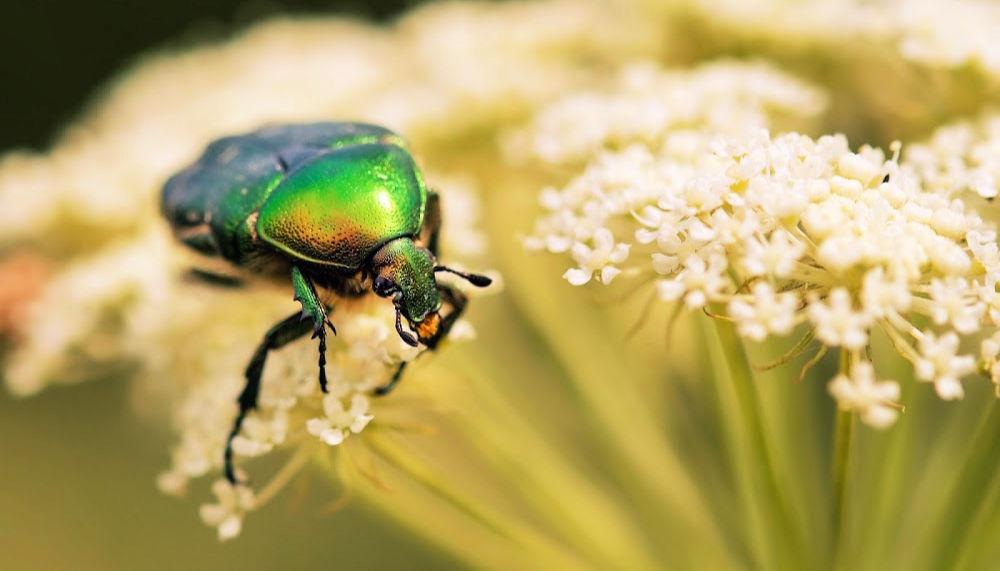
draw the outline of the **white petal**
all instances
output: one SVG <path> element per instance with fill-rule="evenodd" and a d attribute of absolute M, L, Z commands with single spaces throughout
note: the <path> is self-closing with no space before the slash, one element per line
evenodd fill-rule
<path fill-rule="evenodd" d="M 898 411 L 892 408 L 878 405 L 874 405 L 869 407 L 862 415 L 862 419 L 865 423 L 874 428 L 882 429 L 891 426 L 896 420 L 898 416 Z"/>
<path fill-rule="evenodd" d="M 589 282 L 592 276 L 592 273 L 579 268 L 575 268 L 566 271 L 563 275 L 563 278 L 567 280 L 571 285 L 580 286 Z"/>
<path fill-rule="evenodd" d="M 220 541 L 223 541 L 234 538 L 240 534 L 242 527 L 242 518 L 236 515 L 231 515 L 218 526 L 218 537 Z"/>
<path fill-rule="evenodd" d="M 205 504 L 200 506 L 199 510 L 199 514 L 203 522 L 211 526 L 218 526 L 223 522 L 227 515 L 226 511 L 220 504 Z"/>
<path fill-rule="evenodd" d="M 593 241 L 596 250 L 611 250 L 614 245 L 614 237 L 610 230 L 604 228 L 600 228 L 594 232 Z"/>
<path fill-rule="evenodd" d="M 323 406 L 324 412 L 327 417 L 334 418 L 344 413 L 344 407 L 338 395 L 328 394 L 323 398 Z"/>
<path fill-rule="evenodd" d="M 568 237 L 552 235 L 545 237 L 545 245 L 549 252 L 554 253 L 561 253 L 570 249 L 572 242 Z"/>
<path fill-rule="evenodd" d="M 935 388 L 939 397 L 943 400 L 953 400 L 961 398 L 964 396 L 964 391 L 960 382 L 954 378 L 947 377 L 943 378 L 940 378 L 935 381 Z"/>
<path fill-rule="evenodd" d="M 370 422 L 375 417 L 367 414 L 363 414 L 358 416 L 352 423 L 349 428 L 351 432 L 356 434 L 361 432 Z"/>
<path fill-rule="evenodd" d="M 336 446 L 343 442 L 345 436 L 342 429 L 331 428 L 324 431 L 320 436 L 325 443 L 331 446 Z"/>
<path fill-rule="evenodd" d="M 662 280 L 657 283 L 657 288 L 659 297 L 664 300 L 670 301 L 678 299 L 683 294 L 685 289 L 683 283 L 676 279 L 671 280 Z"/>
<path fill-rule="evenodd" d="M 606 266 L 601 270 L 601 274 L 600 281 L 605 285 L 609 284 L 615 277 L 621 273 L 621 270 L 613 266 Z"/>
<path fill-rule="evenodd" d="M 330 424 L 328 420 L 317 418 L 313 418 L 306 421 L 307 432 L 316 436 L 321 436 L 325 430 L 330 429 Z"/>

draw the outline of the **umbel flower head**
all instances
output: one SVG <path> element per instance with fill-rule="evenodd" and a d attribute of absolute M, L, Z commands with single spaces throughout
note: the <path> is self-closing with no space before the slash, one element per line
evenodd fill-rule
<path fill-rule="evenodd" d="M 974 344 L 980 331 L 996 329 L 1000 299 L 995 288 L 1000 267 L 995 230 L 948 187 L 927 183 L 918 176 L 919 165 L 903 164 L 871 146 L 852 152 L 844 136 L 811 137 L 793 133 L 773 137 L 764 129 L 747 135 L 725 135 L 706 131 L 666 134 L 657 148 L 636 143 L 618 151 L 599 151 L 583 173 L 560 190 L 546 190 L 541 199 L 547 211 L 526 245 L 555 252 L 568 251 L 576 265 L 563 275 L 572 285 L 583 285 L 595 276 L 606 285 L 621 274 L 653 279 L 659 299 L 722 314 L 716 317 L 734 322 L 740 335 L 754 341 L 789 334 L 799 324 L 825 348 L 838 348 L 850 354 L 853 372 L 833 378 L 829 389 L 842 408 L 858 411 L 867 423 L 884 428 L 896 418 L 899 390 L 894 380 L 875 380 L 866 350 L 874 330 L 882 331 L 901 355 L 912 362 L 918 380 L 932 383 L 941 399 L 961 398 L 963 377 L 977 370 Z M 982 350 L 984 364 L 997 361 L 988 340 Z"/>

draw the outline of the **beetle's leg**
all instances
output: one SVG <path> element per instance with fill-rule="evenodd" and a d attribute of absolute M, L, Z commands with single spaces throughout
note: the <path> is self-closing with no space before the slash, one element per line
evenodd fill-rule
<path fill-rule="evenodd" d="M 239 433 L 243 422 L 249 411 L 257 408 L 262 374 L 268 351 L 279 348 L 303 336 L 310 331 L 312 324 L 303 321 L 298 312 L 281 321 L 269 329 L 255 351 L 245 371 L 246 383 L 237 400 L 239 411 L 226 441 L 224 456 L 224 474 L 229 483 L 236 484 L 236 480 L 232 460 L 232 441 Z"/>
<path fill-rule="evenodd" d="M 327 381 L 325 368 L 326 360 L 326 325 L 336 335 L 336 329 L 327 317 L 325 306 L 319 299 L 312 281 L 296 266 L 292 266 L 292 279 L 295 293 L 294 299 L 302 304 L 301 320 L 311 319 L 313 328 L 312 338 L 319 338 L 319 384 L 323 393 L 327 393 Z"/>
<path fill-rule="evenodd" d="M 440 195 L 436 192 L 432 190 L 428 190 L 424 217 L 421 228 L 420 239 L 424 246 L 436 257 L 438 256 L 438 241 L 442 220 L 440 200 Z"/>
<path fill-rule="evenodd" d="M 391 392 L 399 381 L 408 363 L 407 361 L 403 361 L 398 367 L 394 374 L 386 384 L 378 387 L 374 390 L 374 395 L 379 396 L 384 396 Z"/>
<path fill-rule="evenodd" d="M 237 277 L 198 268 L 189 268 L 185 274 L 185 278 L 191 281 L 219 287 L 234 289 L 242 288 L 246 285 L 243 280 Z"/>
<path fill-rule="evenodd" d="M 442 318 L 437 335 L 426 343 L 428 350 L 434 350 L 439 342 L 445 337 L 463 312 L 467 303 L 467 296 L 457 289 L 448 285 L 439 284 L 438 289 L 443 302 L 451 307 L 450 311 Z M 399 382 L 408 362 L 404 360 L 387 383 L 374 389 L 374 396 L 384 396 L 391 392 Z"/>
<path fill-rule="evenodd" d="M 466 295 L 456 288 L 448 285 L 439 285 L 438 289 L 443 303 L 450 305 L 452 309 L 448 314 L 442 317 L 438 332 L 434 339 L 434 345 L 429 347 L 433 349 L 441 339 L 447 336 L 453 326 L 461 316 L 467 304 L 468 299 Z"/>

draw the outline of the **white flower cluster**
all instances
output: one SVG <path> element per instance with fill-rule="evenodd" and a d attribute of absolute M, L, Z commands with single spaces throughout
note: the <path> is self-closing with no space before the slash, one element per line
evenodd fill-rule
<path fill-rule="evenodd" d="M 993 76 L 1000 72 L 1000 47 L 995 40 L 995 31 L 1000 22 L 1000 6 L 989 0 L 957 0 L 944 4 L 935 0 L 810 0 L 794 2 L 742 2 L 738 0 L 697 0 L 683 7 L 718 26 L 722 25 L 731 34 L 748 34 L 761 44 L 761 38 L 786 44 L 832 41 L 838 46 L 852 45 L 877 50 L 885 47 L 912 61 L 939 68 L 979 67 Z M 649 3 L 650 9 L 670 11 L 677 8 L 670 4 Z"/>
<path fill-rule="evenodd" d="M 328 393 L 324 394 L 318 389 L 315 342 L 297 343 L 270 353 L 264 371 L 258 409 L 251 412 L 233 443 L 236 459 L 263 455 L 282 445 L 310 446 L 321 442 L 331 446 L 339 445 L 352 434 L 360 433 L 375 417 L 370 396 L 371 390 L 387 382 L 401 363 L 415 357 L 418 351 L 403 342 L 395 332 L 393 307 L 382 300 L 371 297 L 349 304 L 331 316 L 337 322 L 338 334 L 331 342 L 327 367 L 329 379 Z M 238 394 L 244 382 L 240 368 L 233 368 L 223 379 L 207 378 L 187 392 L 176 419 L 180 440 L 172 455 L 172 467 L 157 480 L 162 490 L 171 493 L 182 493 L 190 479 L 220 472 L 225 438 L 237 412 L 234 395 Z M 220 505 L 239 506 L 238 513 L 227 512 L 226 518 L 205 517 L 205 513 L 216 513 L 214 508 L 203 507 L 203 520 L 219 528 L 220 539 L 230 537 L 234 518 L 253 508 L 252 504 L 227 502 L 223 500 Z"/>
<path fill-rule="evenodd" d="M 765 63 L 745 63 L 721 61 L 685 70 L 667 71 L 652 63 L 637 63 L 624 67 L 608 90 L 576 93 L 549 106 L 537 115 L 529 129 L 512 135 L 507 142 L 508 153 L 515 156 L 526 151 L 535 157 L 552 163 L 563 163 L 585 159 L 601 148 L 618 148 L 630 142 L 655 143 L 668 132 L 693 128 L 732 132 L 767 125 L 784 115 L 800 119 L 817 114 L 824 108 L 826 100 L 821 92 Z"/>
<path fill-rule="evenodd" d="M 244 514 L 254 508 L 254 495 L 252 490 L 244 486 L 231 486 L 226 480 L 218 480 L 213 483 L 212 490 L 218 503 L 201 505 L 200 516 L 207 525 L 217 528 L 219 541 L 235 538 L 241 533 Z"/>
<path fill-rule="evenodd" d="M 898 0 L 886 3 L 884 20 L 889 30 L 898 34 L 900 54 L 910 59 L 951 68 L 969 65 L 977 65 L 995 75 L 1000 72 L 1000 45 L 996 42 L 995 31 L 1000 22 L 1000 6 L 987 0 L 964 0 L 948 3 L 945 10 L 942 4 L 933 0 Z"/>
<path fill-rule="evenodd" d="M 46 284 L 39 297 L 27 307 L 23 317 L 16 325 L 21 340 L 17 351 L 11 352 L 4 377 L 9 391 L 24 396 L 35 394 L 51 382 L 68 383 L 87 379 L 95 374 L 86 364 L 136 356 L 133 350 L 148 351 L 135 342 L 136 337 L 149 338 L 145 333 L 165 317 L 169 309 L 166 305 L 172 292 L 170 282 L 175 276 L 169 260 L 170 238 L 158 228 L 135 238 L 112 246 L 100 254 L 71 263 Z M 129 331 L 122 347 L 117 338 L 124 331 Z"/>
<path fill-rule="evenodd" d="M 388 380 L 400 362 L 412 359 L 418 351 L 403 342 L 395 332 L 393 307 L 380 299 L 368 298 L 330 316 L 337 323 L 338 335 L 332 338 L 328 352 L 328 393 L 324 395 L 318 389 L 315 343 L 297 343 L 270 353 L 265 367 L 258 408 L 247 417 L 240 435 L 234 441 L 234 450 L 238 456 L 257 456 L 267 453 L 276 446 L 309 432 L 330 445 L 340 444 L 350 433 L 359 433 L 372 419 L 367 394 Z M 244 382 L 238 367 L 222 382 L 213 381 L 189 392 L 180 412 L 181 443 L 175 451 L 168 487 L 179 490 L 188 478 L 200 476 L 220 467 L 224 440 L 236 412 L 235 398 Z"/>
<path fill-rule="evenodd" d="M 875 327 L 884 331 L 902 355 L 912 362 L 918 379 L 933 383 L 941 399 L 962 397 L 960 378 L 976 370 L 976 358 L 962 352 L 961 340 L 1000 323 L 1000 296 L 995 289 L 1000 265 L 995 229 L 950 193 L 924 184 L 912 169 L 868 146 L 852 153 L 844 136 L 809 137 L 795 133 L 772 137 L 764 130 L 743 137 L 684 132 L 668 134 L 657 151 L 637 144 L 616 152 L 600 152 L 583 173 L 559 190 L 548 189 L 541 197 L 546 213 L 526 245 L 555 252 L 570 252 L 577 266 L 564 274 L 569 283 L 580 286 L 595 275 L 606 285 L 620 273 L 655 278 L 659 298 L 694 308 L 715 307 L 736 323 L 739 334 L 754 341 L 788 333 L 803 323 L 824 346 L 840 348 L 851 355 L 851 370 L 833 380 L 829 388 L 842 408 L 859 411 L 867 423 L 883 427 L 894 420 L 898 386 L 892 381 L 877 381 L 864 351 Z M 997 362 L 996 351 L 987 351 L 983 361 Z"/>
<path fill-rule="evenodd" d="M 1000 114 L 986 114 L 979 122 L 963 121 L 941 127 L 926 142 L 906 146 L 903 162 L 912 166 L 926 187 L 938 193 L 947 195 L 972 192 L 986 199 L 996 198 L 1000 181 Z"/>

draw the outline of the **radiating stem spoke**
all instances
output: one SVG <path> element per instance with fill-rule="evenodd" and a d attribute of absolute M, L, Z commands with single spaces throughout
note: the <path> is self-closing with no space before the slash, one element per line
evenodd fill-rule
<path fill-rule="evenodd" d="M 767 502 L 774 507 L 772 524 L 783 539 L 778 546 L 779 555 L 786 561 L 793 561 L 802 556 L 802 537 L 793 519 L 787 497 L 783 493 L 773 454 L 769 447 L 765 430 L 761 403 L 754 384 L 753 373 L 745 348 L 732 323 L 724 320 L 713 320 L 727 363 L 731 383 L 742 415 L 759 471 L 757 477 L 767 494 Z"/>
<path fill-rule="evenodd" d="M 836 568 L 842 558 L 843 524 L 850 463 L 851 449 L 854 429 L 855 415 L 851 410 L 838 410 L 836 414 L 832 464 L 831 523 L 833 558 L 833 563 L 831 567 Z M 840 374 L 849 375 L 850 371 L 850 353 L 841 349 L 840 366 Z"/>
<path fill-rule="evenodd" d="M 840 544 L 842 540 L 842 529 L 848 479 L 848 475 L 855 414 L 850 411 L 837 411 L 833 453 L 832 499 L 831 522 L 835 557 L 840 558 Z"/>

